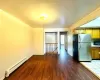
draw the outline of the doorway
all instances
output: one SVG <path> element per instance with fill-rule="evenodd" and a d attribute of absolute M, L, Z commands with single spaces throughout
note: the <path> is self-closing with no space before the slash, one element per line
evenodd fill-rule
<path fill-rule="evenodd" d="M 68 47 L 67 42 L 67 32 L 60 32 L 60 51 L 62 49 L 67 50 L 67 45 Z"/>
<path fill-rule="evenodd" d="M 57 32 L 45 32 L 45 53 L 48 54 L 57 54 L 58 52 L 57 48 L 58 50 L 58 44 L 57 40 L 58 42 L 57 37 Z"/>

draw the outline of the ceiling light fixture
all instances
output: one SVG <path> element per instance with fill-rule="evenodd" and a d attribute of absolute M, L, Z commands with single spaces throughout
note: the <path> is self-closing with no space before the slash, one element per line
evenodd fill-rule
<path fill-rule="evenodd" d="M 48 15 L 46 14 L 41 14 L 40 17 L 41 20 L 46 20 L 48 17 Z"/>

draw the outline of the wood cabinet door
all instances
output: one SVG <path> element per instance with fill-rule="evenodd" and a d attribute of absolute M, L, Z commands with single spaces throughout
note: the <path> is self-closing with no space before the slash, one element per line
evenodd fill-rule
<path fill-rule="evenodd" d="M 99 40 L 100 38 L 100 28 L 99 30 Z"/>
<path fill-rule="evenodd" d="M 92 48 L 91 55 L 93 60 L 94 59 L 100 59 L 100 53 L 99 55 L 100 49 L 99 51 L 100 48 Z"/>
<path fill-rule="evenodd" d="M 92 39 L 93 38 L 92 31 L 92 29 L 87 29 L 85 33 L 87 34 L 91 34 Z"/>
<path fill-rule="evenodd" d="M 99 35 L 100 37 L 99 29 L 93 29 L 92 37 L 95 38 L 100 38 Z"/>

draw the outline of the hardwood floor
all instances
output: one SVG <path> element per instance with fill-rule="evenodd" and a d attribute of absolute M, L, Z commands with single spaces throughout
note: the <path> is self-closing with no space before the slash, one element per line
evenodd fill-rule
<path fill-rule="evenodd" d="M 85 68 L 78 62 L 72 59 L 73 58 L 64 52 L 66 51 L 61 51 L 61 53 L 58 57 L 58 55 L 52 55 L 38 56 L 34 56 L 32 57 L 25 63 L 23 65 L 10 75 L 11 76 L 6 79 L 8 80 L 100 80 Z"/>

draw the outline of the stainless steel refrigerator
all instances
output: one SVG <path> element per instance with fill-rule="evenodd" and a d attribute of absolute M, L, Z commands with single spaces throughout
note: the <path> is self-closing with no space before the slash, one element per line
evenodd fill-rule
<path fill-rule="evenodd" d="M 91 46 L 91 35 L 89 34 L 74 34 L 73 37 L 73 58 L 79 61 L 91 61 L 92 60 L 91 55 L 91 48 L 90 50 Z"/>

